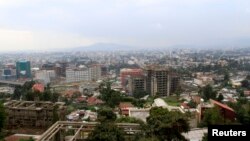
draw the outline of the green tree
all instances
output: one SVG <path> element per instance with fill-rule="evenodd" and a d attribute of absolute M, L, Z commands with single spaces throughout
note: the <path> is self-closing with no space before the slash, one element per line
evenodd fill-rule
<path fill-rule="evenodd" d="M 201 89 L 200 93 L 203 99 L 206 101 L 210 99 L 216 99 L 217 92 L 213 90 L 212 86 L 211 85 L 207 85 Z"/>
<path fill-rule="evenodd" d="M 221 102 L 224 98 L 225 97 L 221 94 L 219 94 L 218 98 L 217 96 L 217 101 Z"/>
<path fill-rule="evenodd" d="M 53 123 L 57 122 L 59 119 L 58 106 L 55 106 L 53 109 Z"/>
<path fill-rule="evenodd" d="M 14 90 L 14 92 L 12 96 L 12 99 L 17 100 L 19 100 L 22 94 L 22 87 L 20 86 L 16 86 Z"/>
<path fill-rule="evenodd" d="M 98 118 L 97 116 L 98 121 L 103 122 L 114 122 L 116 119 L 117 118 L 116 115 L 112 110 L 113 109 L 107 108 L 101 108 L 103 109 L 99 109 L 97 113 L 98 113 Z"/>
<path fill-rule="evenodd" d="M 107 83 L 102 83 L 99 87 L 101 96 L 99 97 L 104 101 L 105 101 L 107 105 L 113 108 L 120 103 L 120 102 L 122 98 L 122 97 L 121 93 L 112 89 L 111 88 L 111 82 L 105 82 Z"/>
<path fill-rule="evenodd" d="M 208 141 L 208 134 L 206 133 L 205 132 L 203 138 L 202 136 L 202 141 Z"/>
<path fill-rule="evenodd" d="M 31 137 L 28 139 L 21 139 L 18 141 L 36 141 Z"/>
<path fill-rule="evenodd" d="M 102 123 L 96 126 L 93 132 L 89 133 L 91 134 L 89 135 L 87 140 L 90 141 L 125 141 L 125 136 L 124 138 L 125 134 L 124 131 L 120 129 L 112 122 L 111 123 L 109 122 L 102 122 Z"/>
<path fill-rule="evenodd" d="M 250 85 L 248 80 L 244 80 L 241 82 L 241 86 L 245 88 L 249 88 L 249 84 Z"/>
<path fill-rule="evenodd" d="M 218 108 L 217 107 L 213 107 L 215 108 L 208 109 L 205 111 L 203 120 L 202 121 L 202 125 L 205 126 L 211 125 L 220 124 L 224 123 L 223 117 L 222 117 L 220 112 Z"/>
<path fill-rule="evenodd" d="M 189 107 L 192 108 L 196 108 L 197 104 L 197 103 L 192 100 L 190 100 L 188 104 Z"/>
<path fill-rule="evenodd" d="M 148 94 L 144 91 L 142 91 L 138 90 L 134 92 L 133 96 L 136 98 L 138 98 L 138 99 L 143 97 L 147 95 Z"/>
<path fill-rule="evenodd" d="M 149 135 L 154 136 L 156 136 L 159 140 L 163 141 L 168 140 L 166 141 L 179 140 L 186 140 L 184 136 L 181 135 L 181 133 L 186 132 L 188 132 L 190 129 L 187 117 L 183 114 L 177 111 L 169 111 L 160 107 L 155 107 L 150 110 L 150 115 L 147 119 L 147 121 L 149 128 Z"/>
<path fill-rule="evenodd" d="M 224 82 L 228 83 L 230 79 L 229 73 L 226 71 L 224 75 Z"/>
<path fill-rule="evenodd" d="M 6 115 L 3 104 L 0 102 L 0 134 L 1 132 L 1 131 L 4 126 Z"/>

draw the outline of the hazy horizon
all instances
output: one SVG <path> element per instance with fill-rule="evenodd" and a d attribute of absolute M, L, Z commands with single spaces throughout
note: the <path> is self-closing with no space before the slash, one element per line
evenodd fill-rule
<path fill-rule="evenodd" d="M 0 0 L 0 52 L 7 51 L 38 50 L 65 49 L 79 47 L 89 46 L 101 43 L 114 44 L 125 46 L 131 46 L 139 49 L 144 48 L 165 48 L 179 46 L 191 46 L 207 48 L 222 47 L 231 47 L 233 48 L 250 46 L 250 1 L 246 0 L 145 0 L 52 0 Z"/>

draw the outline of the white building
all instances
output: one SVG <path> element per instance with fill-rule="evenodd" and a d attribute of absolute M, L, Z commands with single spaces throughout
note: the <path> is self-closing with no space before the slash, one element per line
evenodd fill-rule
<path fill-rule="evenodd" d="M 47 84 L 51 82 L 51 78 L 52 79 L 56 77 L 55 71 L 53 70 L 39 70 L 41 71 L 36 71 L 35 75 L 35 79 L 38 80 L 44 81 L 42 82 L 45 84 Z"/>
<path fill-rule="evenodd" d="M 92 65 L 89 67 L 90 77 L 92 81 L 96 81 L 100 79 L 101 77 L 101 66 L 97 64 L 96 65 Z"/>
<path fill-rule="evenodd" d="M 84 81 L 88 81 L 90 80 L 90 76 L 89 69 L 67 69 L 66 72 L 66 82 L 75 82 Z"/>

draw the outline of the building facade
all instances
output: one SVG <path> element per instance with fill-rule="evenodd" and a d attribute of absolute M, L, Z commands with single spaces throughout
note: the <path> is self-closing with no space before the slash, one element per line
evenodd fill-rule
<path fill-rule="evenodd" d="M 64 119 L 66 112 L 66 107 L 65 107 L 63 102 L 58 102 L 54 103 L 50 102 L 46 102 L 26 101 L 9 101 L 5 103 L 4 104 L 5 110 L 7 114 L 6 121 L 6 126 L 10 128 L 25 127 L 39 127 L 44 128 L 48 127 L 53 124 L 56 120 L 64 120 Z"/>
<path fill-rule="evenodd" d="M 67 69 L 66 72 L 66 81 L 67 83 L 72 82 L 87 81 L 89 81 L 91 77 L 90 78 L 90 74 L 89 69 Z"/>
<path fill-rule="evenodd" d="M 128 78 L 131 77 L 135 77 L 142 76 L 143 74 L 143 70 L 141 69 L 131 69 L 125 68 L 120 70 L 121 84 L 124 89 L 127 89 L 125 88 L 128 83 Z"/>
<path fill-rule="evenodd" d="M 50 83 L 52 79 L 56 77 L 55 71 L 53 70 L 40 70 L 42 71 L 37 71 L 35 74 L 35 79 L 38 80 L 42 81 L 45 85 L 46 84 Z"/>
<path fill-rule="evenodd" d="M 146 92 L 151 95 L 154 96 L 156 95 L 161 96 L 168 96 L 173 93 L 179 88 L 180 84 L 180 77 L 177 75 L 172 73 L 171 69 L 169 68 L 158 66 L 150 66 L 145 68 L 146 87 Z"/>
<path fill-rule="evenodd" d="M 16 75 L 18 79 L 21 78 L 30 78 L 32 77 L 31 72 L 31 70 L 30 61 L 20 61 L 16 62 Z"/>

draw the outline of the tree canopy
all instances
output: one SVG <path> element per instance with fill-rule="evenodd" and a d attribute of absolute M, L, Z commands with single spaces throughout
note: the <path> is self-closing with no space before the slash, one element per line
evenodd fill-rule
<path fill-rule="evenodd" d="M 159 140 L 164 141 L 164 140 L 171 141 L 174 139 L 181 140 L 186 140 L 184 136 L 181 135 L 182 132 L 187 132 L 191 129 L 190 128 L 187 117 L 183 114 L 179 112 L 175 111 L 169 111 L 160 107 L 155 107 L 150 110 L 150 115 L 147 119 L 148 127 L 149 125 L 149 130 L 150 134 L 156 136 Z"/>
<path fill-rule="evenodd" d="M 214 88 L 210 85 L 206 85 L 205 87 L 201 88 L 200 93 L 200 94 L 205 101 L 209 100 L 210 99 L 216 99 L 217 92 L 212 89 Z"/>
<path fill-rule="evenodd" d="M 6 116 L 3 104 L 0 102 L 0 133 L 3 127 L 4 127 L 5 119 Z"/>
<path fill-rule="evenodd" d="M 116 119 L 117 118 L 116 115 L 112 110 L 113 109 L 107 108 L 101 108 L 103 109 L 99 109 L 97 113 L 98 113 L 98 121 L 103 122 L 114 122 Z"/>
<path fill-rule="evenodd" d="M 111 88 L 111 82 L 105 82 L 107 83 L 102 83 L 99 87 L 100 91 L 99 89 L 101 95 L 100 98 L 109 106 L 113 108 L 120 103 L 120 102 L 122 98 L 122 97 L 121 93 L 112 89 Z"/>
<path fill-rule="evenodd" d="M 125 141 L 125 136 L 124 138 L 125 134 L 124 131 L 116 126 L 115 124 L 107 122 L 102 122 L 102 123 L 96 126 L 93 132 L 89 133 L 91 134 L 89 135 L 87 140 L 90 141 Z"/>

